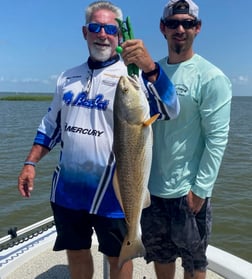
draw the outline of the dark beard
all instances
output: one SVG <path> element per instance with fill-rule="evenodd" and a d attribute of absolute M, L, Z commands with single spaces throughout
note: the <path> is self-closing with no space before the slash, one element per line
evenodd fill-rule
<path fill-rule="evenodd" d="M 178 45 L 176 45 L 174 49 L 177 54 L 179 55 L 182 51 L 182 47 Z"/>

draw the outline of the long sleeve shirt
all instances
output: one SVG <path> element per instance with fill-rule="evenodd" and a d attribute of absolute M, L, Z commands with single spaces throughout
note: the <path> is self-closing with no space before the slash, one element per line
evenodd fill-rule
<path fill-rule="evenodd" d="M 61 145 L 60 158 L 53 176 L 51 195 L 51 201 L 61 206 L 77 210 L 84 209 L 91 213 L 114 218 L 122 218 L 124 215 L 115 195 L 112 183 L 115 162 L 112 150 L 113 140 L 113 104 L 116 89 L 120 76 L 127 75 L 127 69 L 123 62 L 117 59 L 108 65 L 103 63 L 96 65 L 90 61 L 67 71 L 61 74 L 57 82 L 56 91 L 52 102 L 38 129 L 34 143 L 42 145 L 51 150 L 59 141 Z M 155 90 L 155 85 L 151 85 L 141 79 L 141 83 L 150 102 L 150 107 L 153 115 L 159 109 L 161 104 L 162 109 L 160 119 L 168 119 L 174 117 L 178 114 L 179 107 L 174 86 L 160 68 L 159 77 L 155 84 L 167 84 L 160 90 Z"/>
<path fill-rule="evenodd" d="M 180 104 L 180 112 L 178 117 L 170 121 L 161 121 L 153 123 L 154 141 L 152 167 L 149 185 L 150 192 L 154 195 L 165 198 L 177 198 L 188 194 L 190 189 L 197 195 L 202 198 L 210 197 L 216 180 L 225 148 L 227 144 L 230 118 L 231 96 L 232 98 L 231 84 L 228 78 L 215 66 L 200 56 L 196 54 L 189 60 L 178 64 L 167 64 L 167 56 L 160 61 L 160 65 L 171 80 L 176 88 Z"/>

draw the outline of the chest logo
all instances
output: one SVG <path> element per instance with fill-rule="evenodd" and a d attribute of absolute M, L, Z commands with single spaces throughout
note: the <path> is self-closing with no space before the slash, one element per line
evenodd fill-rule
<path fill-rule="evenodd" d="M 64 103 L 68 106 L 73 106 L 84 107 L 90 109 L 94 109 L 101 110 L 105 111 L 107 108 L 109 104 L 109 100 L 104 99 L 104 95 L 102 94 L 98 94 L 92 99 L 93 98 L 88 98 L 88 93 L 86 92 L 82 92 L 78 94 L 76 98 L 74 98 L 74 94 L 70 91 L 64 94 L 63 99 Z"/>

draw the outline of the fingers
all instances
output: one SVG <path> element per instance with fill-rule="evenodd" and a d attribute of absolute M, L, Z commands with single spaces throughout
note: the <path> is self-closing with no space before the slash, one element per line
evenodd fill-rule
<path fill-rule="evenodd" d="M 191 191 L 188 194 L 187 199 L 188 205 L 191 210 L 194 214 L 197 214 L 201 209 L 203 205 L 205 200 L 197 196 Z"/>
<path fill-rule="evenodd" d="M 24 166 L 24 167 L 21 172 L 18 179 L 18 189 L 20 193 L 23 197 L 29 197 L 31 196 L 31 192 L 33 189 L 34 180 L 35 174 L 35 168 L 32 166 Z"/>
<path fill-rule="evenodd" d="M 126 65 L 133 63 L 137 63 L 141 57 L 145 56 L 145 50 L 142 41 L 138 40 L 128 40 L 122 44 L 123 51 L 122 53 L 122 57 Z"/>
<path fill-rule="evenodd" d="M 22 196 L 25 197 L 29 197 L 31 196 L 31 192 L 33 189 L 33 188 L 31 185 L 30 187 L 28 183 L 23 183 L 21 184 L 23 185 L 19 186 L 19 190 Z"/>
<path fill-rule="evenodd" d="M 123 49 L 121 55 L 126 65 L 133 64 L 135 64 L 141 69 L 145 72 L 149 72 L 155 68 L 155 64 L 144 45 L 142 40 L 135 39 L 133 40 L 128 40 L 124 42 L 121 46 Z"/>
<path fill-rule="evenodd" d="M 18 184 L 18 189 L 20 193 L 23 197 L 29 197 L 31 196 L 31 192 L 33 189 L 33 183 L 30 181 L 25 179 L 25 180 L 21 178 L 20 177 Z"/>

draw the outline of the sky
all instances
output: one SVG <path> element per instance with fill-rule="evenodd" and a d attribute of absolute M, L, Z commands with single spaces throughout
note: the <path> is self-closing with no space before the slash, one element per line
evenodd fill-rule
<path fill-rule="evenodd" d="M 85 62 L 88 57 L 88 50 L 81 30 L 84 23 L 85 7 L 93 1 L 73 0 L 0 0 L 0 92 L 54 92 L 57 77 L 61 72 Z M 233 95 L 240 96 L 252 96 L 252 25 L 251 21 L 252 1 L 248 0 L 195 0 L 199 7 L 199 16 L 203 23 L 201 31 L 194 43 L 194 51 L 201 55 L 220 68 L 231 80 L 233 87 Z M 159 30 L 159 23 L 166 0 L 126 0 L 114 0 L 113 3 L 122 8 L 125 19 L 129 15 L 132 24 L 135 37 L 143 40 L 146 47 L 155 61 L 167 55 L 167 44 Z"/>

